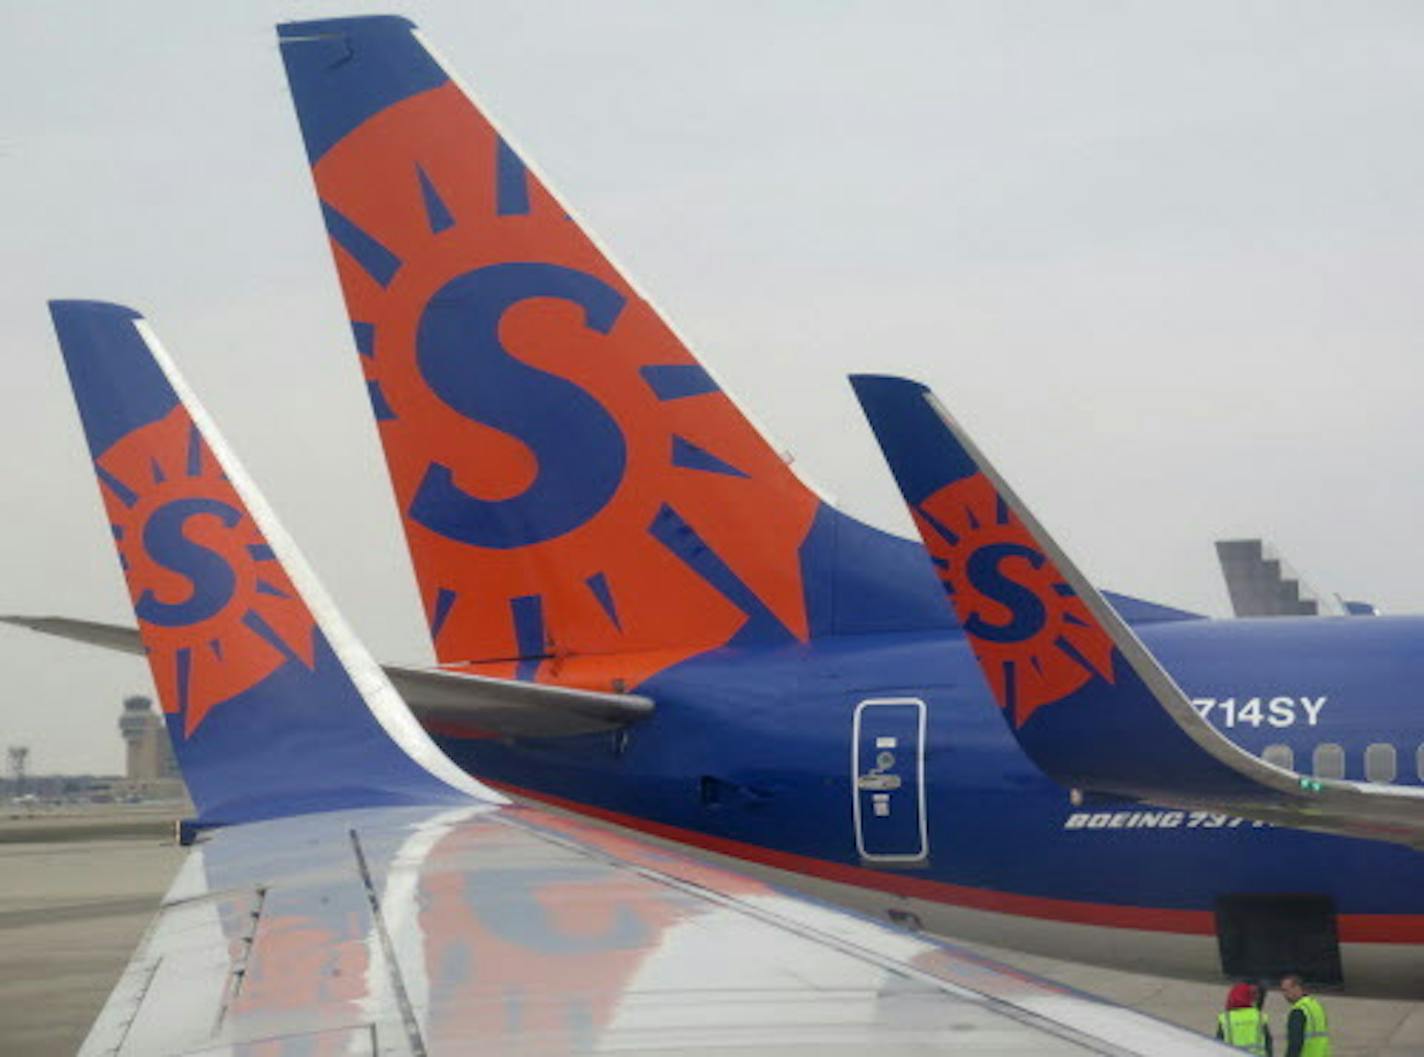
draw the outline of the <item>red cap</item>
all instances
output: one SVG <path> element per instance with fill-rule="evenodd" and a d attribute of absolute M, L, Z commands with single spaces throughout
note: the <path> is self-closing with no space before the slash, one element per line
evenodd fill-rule
<path fill-rule="evenodd" d="M 1247 983 L 1237 983 L 1231 988 L 1226 1001 L 1227 1010 L 1254 1007 L 1257 989 L 1254 985 Z"/>

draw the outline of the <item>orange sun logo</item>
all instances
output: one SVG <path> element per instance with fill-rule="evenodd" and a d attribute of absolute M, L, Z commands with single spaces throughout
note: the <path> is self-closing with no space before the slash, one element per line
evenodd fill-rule
<path fill-rule="evenodd" d="M 184 736 L 190 736 L 213 707 L 253 687 L 291 658 L 313 666 L 313 619 L 181 404 L 163 418 L 134 430 L 107 450 L 96 462 L 96 471 L 163 711 L 183 715 Z"/>
<path fill-rule="evenodd" d="M 1017 729 L 1039 708 L 1058 702 L 1096 677 L 1113 682 L 1113 644 L 1093 616 L 982 473 L 947 484 L 913 510 L 918 528 L 995 697 Z"/>
<path fill-rule="evenodd" d="M 313 171 L 438 656 L 444 663 L 489 662 L 500 675 L 634 684 L 670 663 L 743 635 L 785 641 L 809 635 L 799 555 L 818 505 L 650 307 L 625 281 L 453 83 L 399 101 L 365 121 L 323 155 Z M 615 657 L 615 663 L 571 675 L 579 660 Z"/>

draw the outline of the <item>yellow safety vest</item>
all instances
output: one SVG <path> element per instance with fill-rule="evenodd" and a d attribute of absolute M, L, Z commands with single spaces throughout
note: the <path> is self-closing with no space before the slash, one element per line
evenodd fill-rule
<path fill-rule="evenodd" d="M 1305 1037 L 1300 1057 L 1331 1057 L 1332 1051 L 1329 1036 L 1327 1016 L 1322 1005 L 1313 995 L 1305 995 L 1291 1006 L 1293 1010 L 1299 1009 L 1305 1017 Z"/>
<path fill-rule="evenodd" d="M 1229 1010 L 1218 1015 L 1218 1021 L 1222 1039 L 1226 1044 L 1265 1057 L 1265 1027 L 1268 1019 L 1261 1011 L 1254 1007 Z"/>

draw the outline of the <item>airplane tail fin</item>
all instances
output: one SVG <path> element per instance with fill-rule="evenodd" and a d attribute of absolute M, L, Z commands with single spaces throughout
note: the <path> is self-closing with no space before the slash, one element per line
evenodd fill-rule
<path fill-rule="evenodd" d="M 1357 837 L 1385 839 L 1419 848 L 1424 840 L 1424 790 L 1400 785 L 1308 777 L 1265 762 L 1235 745 L 1198 715 L 1179 687 L 1122 618 L 1069 560 L 965 433 L 925 387 L 903 379 L 857 375 L 851 380 L 995 699 L 1023 750 L 1045 774 L 1073 789 Z"/>
<path fill-rule="evenodd" d="M 932 583 L 903 543 L 837 514 L 804 485 L 540 176 L 403 18 L 381 16 L 301 22 L 279 26 L 280 44 L 322 211 L 438 657 L 443 663 L 496 662 L 520 677 L 555 678 L 564 659 L 612 654 L 654 658 L 624 669 L 628 683 L 673 660 L 722 644 L 803 640 L 824 632 L 946 625 Z"/>
<path fill-rule="evenodd" d="M 179 763 L 203 825 L 227 824 L 280 815 L 393 803 L 468 802 L 470 795 L 493 797 L 444 757 L 416 723 L 385 677 L 342 620 L 306 564 L 177 372 L 143 317 L 122 306 L 88 301 L 54 301 L 50 308 L 153 678 Z"/>
<path fill-rule="evenodd" d="M 1025 753 L 1045 774 L 1072 789 L 1344 835 L 1389 840 L 1418 848 L 1424 836 L 1424 791 L 1406 786 L 1311 777 L 1265 762 L 1236 745 L 1200 717 L 1171 676 L 1048 534 L 953 418 L 925 387 L 900 378 L 859 375 L 850 379 L 874 432 L 996 702 Z"/>
<path fill-rule="evenodd" d="M 1198 717 L 1183 694 L 1122 619 L 1067 558 L 926 387 L 904 379 L 855 375 L 851 381 L 994 697 L 1023 749 L 1048 775 L 1072 787 L 1142 797 L 1156 790 L 1237 796 L 1255 795 L 1261 789 L 1234 768 L 1255 759 L 1241 752 Z M 1227 765 L 1214 757 L 1225 752 Z"/>

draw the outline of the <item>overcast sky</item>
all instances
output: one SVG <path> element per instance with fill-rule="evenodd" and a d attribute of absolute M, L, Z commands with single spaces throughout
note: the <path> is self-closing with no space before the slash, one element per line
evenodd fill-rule
<path fill-rule="evenodd" d="M 1424 495 L 1419 419 L 1424 396 L 1424 6 L 1414 3 L 830 2 L 552 2 L 140 4 L 0 1 L 0 343 L 7 373 L 0 394 L 0 610 L 132 620 L 44 304 L 52 296 L 121 300 L 145 312 L 359 632 L 382 660 L 425 661 L 431 656 L 271 27 L 281 19 L 394 10 L 410 15 L 805 474 L 861 518 L 903 533 L 909 524 L 843 376 L 858 369 L 912 374 L 933 386 L 1096 583 L 1220 616 L 1228 611 L 1211 544 L 1220 535 L 1269 535 L 1316 586 L 1404 612 L 1424 609 L 1419 532 Z M 149 686 L 144 663 L 9 629 L 0 631 L 0 744 L 29 743 L 34 771 L 120 768 L 119 698 Z"/>

